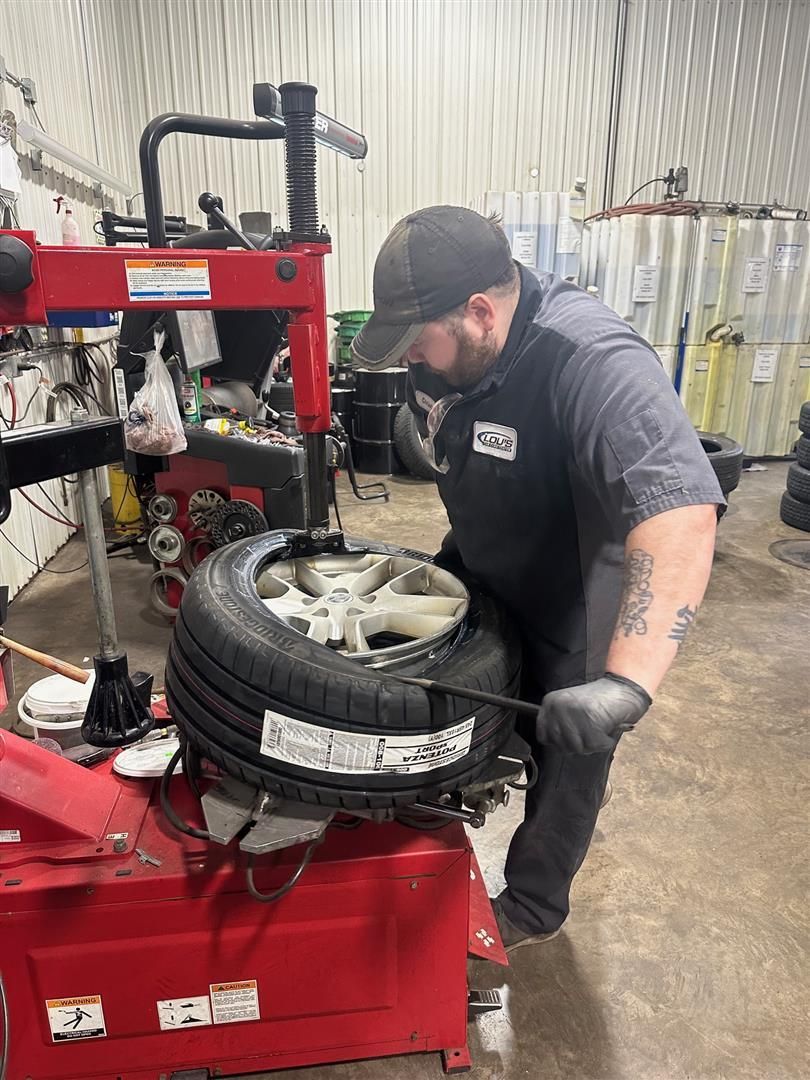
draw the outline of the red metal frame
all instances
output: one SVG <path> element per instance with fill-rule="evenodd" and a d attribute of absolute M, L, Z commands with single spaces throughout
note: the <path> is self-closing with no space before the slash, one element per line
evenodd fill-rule
<path fill-rule="evenodd" d="M 73 310 L 122 310 L 155 307 L 165 310 L 277 309 L 290 311 L 289 339 L 298 426 L 305 433 L 327 432 L 330 426 L 328 355 L 323 257 L 331 251 L 330 244 L 292 244 L 286 251 L 175 249 L 39 246 L 34 231 L 0 231 L 0 235 L 17 237 L 31 250 L 33 283 L 19 293 L 0 293 L 0 325 L 45 325 L 48 311 Z M 130 299 L 125 266 L 126 260 L 147 260 L 178 264 L 191 260 L 207 262 L 211 299 L 187 298 L 147 303 Z M 279 275 L 279 263 L 289 262 L 297 271 L 290 281 Z"/>
<path fill-rule="evenodd" d="M 10 734 L 0 734 L 7 762 L 28 754 L 39 777 L 34 799 L 18 788 L 0 799 L 0 821 L 8 825 L 22 803 L 65 814 L 64 791 L 89 789 L 128 813 L 96 816 L 71 857 L 43 831 L 22 834 L 21 843 L 0 845 L 0 962 L 10 1009 L 10 1080 L 155 1080 L 174 1071 L 197 1068 L 223 1075 L 426 1051 L 443 1051 L 448 1072 L 470 1068 L 466 1044 L 468 920 L 473 852 L 462 825 L 454 821 L 436 833 L 368 822 L 351 831 L 331 829 L 296 888 L 276 904 L 261 905 L 245 891 L 245 857 L 232 845 L 226 848 L 182 835 L 169 828 L 160 810 L 154 781 L 125 780 L 110 773 L 109 762 L 91 774 Z M 207 996 L 212 983 L 256 979 L 261 1017 L 257 1020 L 161 1031 L 156 1002 Z M 45 1000 L 101 994 L 107 1037 L 53 1043 Z M 301 846 L 259 860 L 256 886 L 267 893 L 287 880 L 302 857 Z M 185 819 L 201 824 L 198 805 L 179 776 L 172 782 L 172 800 Z M 126 834 L 126 851 L 116 852 L 111 834 Z M 160 863 L 140 861 L 136 848 Z"/>

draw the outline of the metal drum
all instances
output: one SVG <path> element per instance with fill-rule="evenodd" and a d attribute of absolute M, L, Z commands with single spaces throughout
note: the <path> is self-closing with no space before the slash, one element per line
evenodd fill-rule
<path fill-rule="evenodd" d="M 357 467 L 362 471 L 377 474 L 402 473 L 406 471 L 400 462 L 394 448 L 393 435 L 394 422 L 400 406 L 405 402 L 408 375 L 406 370 L 399 367 L 381 371 L 357 370 L 356 375 L 356 387 L 353 406 L 353 443 Z"/>

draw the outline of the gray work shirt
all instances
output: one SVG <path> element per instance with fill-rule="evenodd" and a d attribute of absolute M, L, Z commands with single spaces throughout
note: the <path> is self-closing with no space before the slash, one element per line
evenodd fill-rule
<path fill-rule="evenodd" d="M 448 467 L 436 480 L 453 529 L 443 548 L 444 557 L 459 555 L 467 571 L 508 607 L 522 631 L 529 692 L 544 692 L 601 675 L 619 612 L 625 537 L 638 523 L 669 509 L 698 504 L 726 505 L 718 481 L 676 393 L 652 348 L 616 313 L 574 285 L 551 273 L 537 278 L 520 267 L 521 295 L 504 348 L 494 367 L 449 409 L 435 437 L 437 458 Z M 426 406 L 453 390 L 423 365 L 410 365 L 408 399 L 423 437 L 426 432 Z"/>

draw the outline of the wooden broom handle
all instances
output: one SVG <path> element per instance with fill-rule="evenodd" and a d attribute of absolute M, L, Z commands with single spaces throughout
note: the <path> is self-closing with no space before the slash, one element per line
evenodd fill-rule
<path fill-rule="evenodd" d="M 0 647 L 5 647 L 55 672 L 80 683 L 87 683 L 90 673 L 72 664 L 57 658 L 51 655 L 31 648 L 0 635 Z"/>

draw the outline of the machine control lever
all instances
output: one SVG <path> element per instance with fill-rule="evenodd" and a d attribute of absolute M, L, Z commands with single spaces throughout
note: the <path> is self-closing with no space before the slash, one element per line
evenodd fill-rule
<path fill-rule="evenodd" d="M 252 241 L 224 214 L 223 209 L 222 198 L 210 192 L 203 192 L 198 199 L 198 206 L 209 217 L 209 226 L 215 222 L 232 234 L 245 249 L 252 250 L 258 250 L 256 244 Z"/>

